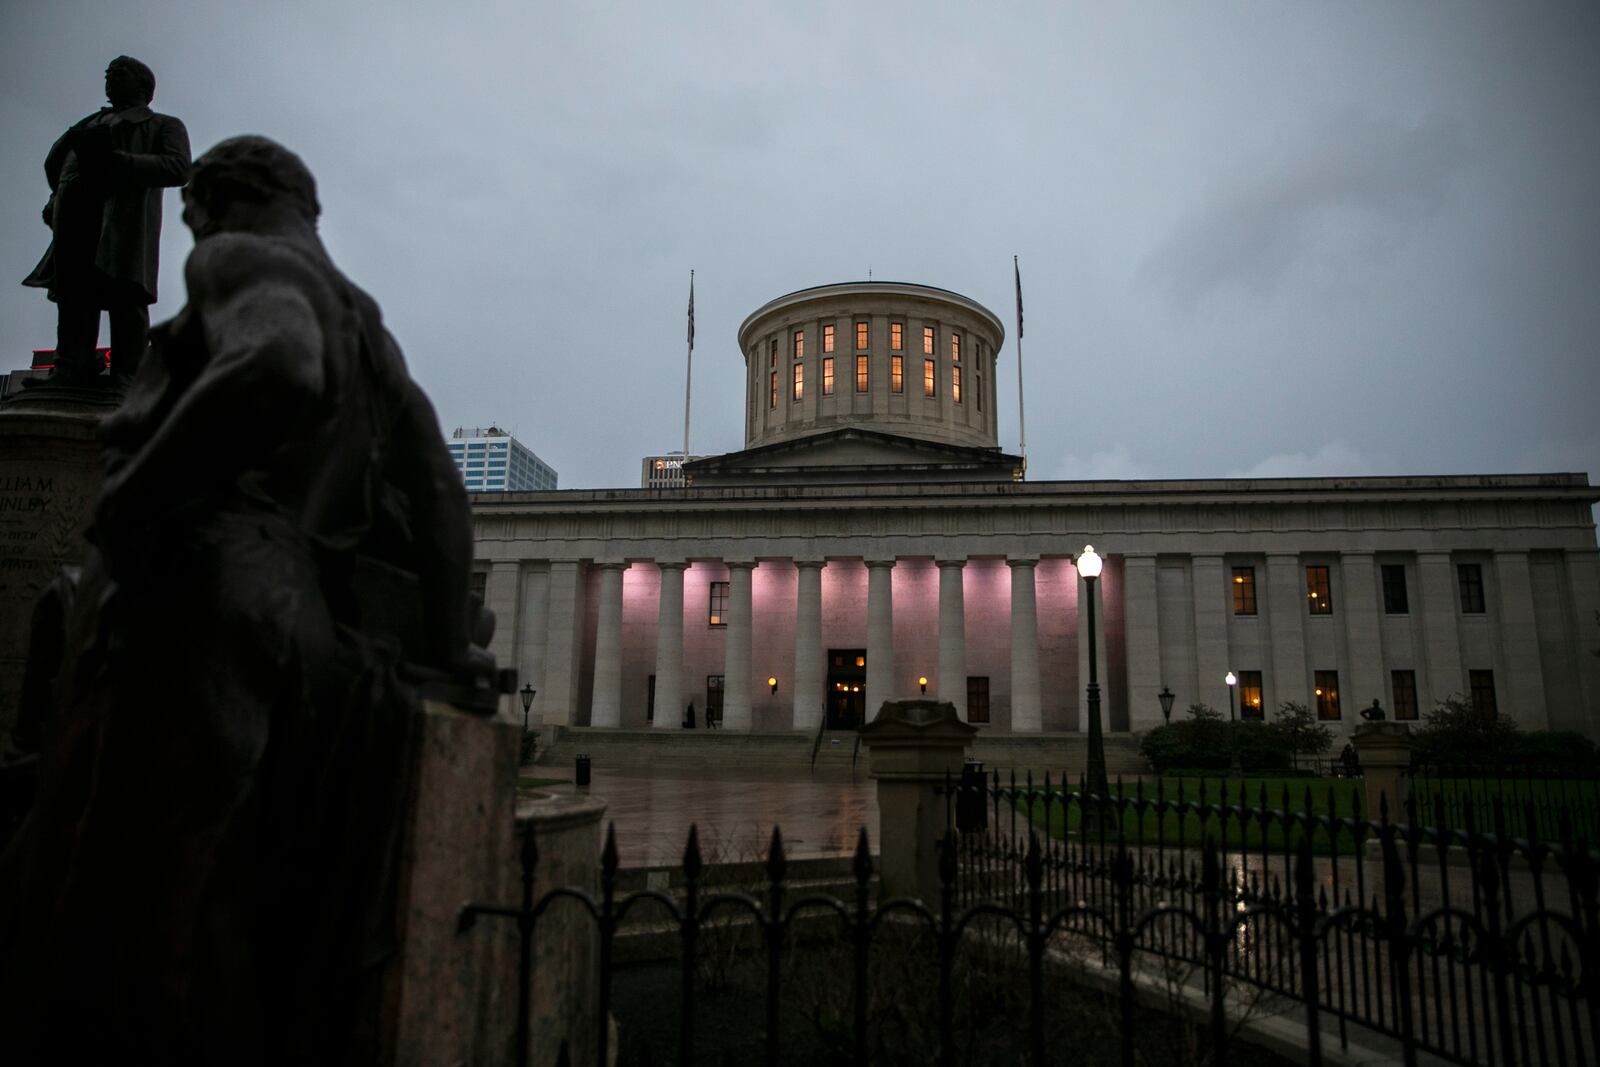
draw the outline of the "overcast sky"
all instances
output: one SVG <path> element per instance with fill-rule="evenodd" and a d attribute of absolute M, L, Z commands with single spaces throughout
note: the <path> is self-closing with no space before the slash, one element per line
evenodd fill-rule
<path fill-rule="evenodd" d="M 1025 304 L 1028 455 L 1030 479 L 1582 471 L 1600 482 L 1600 6 L 1496 3 L 934 3 L 424 3 L 5 0 L 0 39 L 0 239 L 8 285 L 0 287 L 0 343 L 9 368 L 54 342 L 54 311 L 41 292 L 18 286 L 45 247 L 43 156 L 64 127 L 100 105 L 106 61 L 127 52 L 156 70 L 156 109 L 185 121 L 197 153 L 230 134 L 265 133 L 302 154 L 319 181 L 323 237 L 340 266 L 375 296 L 445 425 L 504 425 L 559 471 L 562 488 L 638 485 L 639 457 L 681 447 L 687 276 L 696 269 L 697 314 L 692 451 L 717 453 L 742 447 L 740 321 L 757 306 L 792 289 L 871 276 L 951 288 L 989 306 L 1008 324 L 999 382 L 1001 446 L 1018 448 L 1011 255 L 1020 255 Z M 191 243 L 169 191 L 158 320 L 183 302 L 181 263 Z"/>

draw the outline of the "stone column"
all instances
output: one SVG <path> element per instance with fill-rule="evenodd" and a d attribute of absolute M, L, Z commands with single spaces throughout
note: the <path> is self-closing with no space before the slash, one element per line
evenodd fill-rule
<path fill-rule="evenodd" d="M 1509 683 L 1503 690 L 1516 695 L 1501 714 L 1508 714 L 1524 728 L 1545 730 L 1550 726 L 1528 556 L 1527 551 L 1496 551 L 1494 556 L 1495 578 L 1500 600 L 1497 630 Z"/>
<path fill-rule="evenodd" d="M 532 564 L 524 573 L 522 623 L 519 629 L 517 665 L 519 672 L 519 687 L 530 684 L 535 690 L 535 697 L 527 716 L 529 726 L 543 722 L 543 704 L 546 688 L 545 677 L 550 611 L 550 573 L 548 564 Z M 515 711 L 521 714 L 520 697 Z"/>
<path fill-rule="evenodd" d="M 585 599 L 583 589 L 584 572 L 582 562 L 574 560 L 552 560 L 549 567 L 549 617 L 544 686 L 537 700 L 542 711 L 541 725 L 549 727 L 570 725 L 574 720 L 579 689 L 579 657 L 581 648 Z M 541 744 L 547 745 L 554 740 L 554 730 L 542 737 Z"/>
<path fill-rule="evenodd" d="M 752 703 L 753 616 L 752 601 L 752 579 L 755 562 L 728 560 L 727 564 L 730 578 L 727 629 L 726 636 L 722 727 L 729 730 L 749 731 L 753 728 Z"/>
<path fill-rule="evenodd" d="M 953 705 L 961 721 L 967 721 L 966 695 L 966 655 L 963 576 L 965 559 L 937 561 L 939 572 L 938 660 L 937 693 L 938 698 Z"/>
<path fill-rule="evenodd" d="M 1254 669 L 1254 665 L 1232 663 L 1228 635 L 1229 614 L 1232 609 L 1231 574 L 1220 555 L 1192 556 L 1191 571 L 1195 628 L 1195 649 L 1199 691 L 1191 695 L 1175 691 L 1174 714 L 1180 716 L 1191 703 L 1203 702 L 1227 715 L 1230 696 L 1224 678 L 1227 672 L 1242 666 Z M 1262 664 L 1262 668 L 1271 673 L 1271 664 Z"/>
<path fill-rule="evenodd" d="M 623 573 L 629 564 L 618 561 L 607 561 L 596 564 L 600 572 L 600 583 L 590 725 L 596 727 L 619 727 L 621 714 L 622 621 Z"/>
<path fill-rule="evenodd" d="M 660 574 L 654 696 L 652 722 L 656 729 L 680 728 L 685 702 L 683 692 L 684 583 L 687 561 L 657 561 Z"/>
<path fill-rule="evenodd" d="M 1270 637 L 1272 661 L 1270 672 L 1264 680 L 1264 712 L 1268 713 L 1284 700 L 1312 703 L 1307 674 L 1304 634 L 1305 619 L 1308 612 L 1305 572 L 1297 555 L 1280 553 L 1267 556 L 1269 609 L 1268 626 L 1264 632 Z"/>
<path fill-rule="evenodd" d="M 821 576 L 824 562 L 816 560 L 796 560 L 797 578 L 797 597 L 794 677 L 791 684 L 793 705 L 792 722 L 794 729 L 809 732 L 816 730 L 824 714 L 826 667 L 822 635 L 821 608 Z"/>
<path fill-rule="evenodd" d="M 865 564 L 868 571 L 867 668 L 865 719 L 870 722 L 884 702 L 895 698 L 892 583 L 894 564 L 892 560 L 867 560 Z"/>
<path fill-rule="evenodd" d="M 1144 730 L 1163 724 L 1158 695 L 1166 680 L 1161 677 L 1159 616 L 1155 557 L 1151 555 L 1124 556 L 1124 620 L 1129 691 L 1129 723 L 1132 730 Z"/>
<path fill-rule="evenodd" d="M 1419 710 L 1423 713 L 1447 697 L 1465 693 L 1465 678 L 1462 664 L 1457 622 L 1456 575 L 1448 552 L 1420 552 L 1417 557 L 1426 667 L 1421 673 L 1418 698 Z"/>
<path fill-rule="evenodd" d="M 1343 706 L 1353 708 L 1365 707 L 1374 699 L 1385 700 L 1387 690 L 1380 626 L 1381 620 L 1376 567 L 1372 553 L 1343 553 L 1340 558 L 1344 605 L 1335 604 L 1336 617 L 1342 613 L 1347 639 L 1348 673 L 1344 688 L 1347 696 Z"/>
<path fill-rule="evenodd" d="M 868 751 L 869 775 L 876 781 L 880 823 L 878 833 L 880 900 L 911 896 L 931 904 L 939 900 L 939 844 L 947 828 L 947 797 L 938 792 L 948 780 L 959 780 L 967 747 L 977 728 L 958 719 L 951 704 L 929 700 L 892 701 L 861 730 L 861 742 Z"/>
<path fill-rule="evenodd" d="M 517 611 L 521 568 L 519 560 L 497 560 L 492 562 L 485 589 L 485 605 L 494 615 L 496 622 L 494 633 L 488 649 L 502 668 L 516 663 L 517 632 L 519 619 Z M 502 698 L 500 702 L 501 714 L 510 719 L 510 705 L 517 701 Z M 517 705 L 516 720 L 520 722 L 521 708 Z"/>
<path fill-rule="evenodd" d="M 1408 793 L 1412 740 L 1408 725 L 1391 721 L 1363 722 L 1354 729 L 1351 740 L 1358 753 L 1363 774 L 1365 815 L 1371 821 L 1378 822 L 1385 805 L 1391 822 L 1404 823 L 1408 821 L 1405 810 Z"/>
<path fill-rule="evenodd" d="M 1573 613 L 1571 617 L 1576 620 L 1575 638 L 1569 638 L 1564 653 L 1576 658 L 1582 697 L 1580 707 L 1563 711 L 1570 728 L 1583 728 L 1578 724 L 1590 724 L 1600 720 L 1600 658 L 1593 655 L 1595 631 L 1590 626 L 1600 621 L 1600 551 L 1589 547 L 1581 549 L 1569 549 L 1564 553 L 1567 582 Z"/>
<path fill-rule="evenodd" d="M 1006 559 L 1011 575 L 1011 727 L 1013 732 L 1039 732 L 1042 728 L 1036 588 L 1035 582 L 1037 557 L 1017 557 Z"/>

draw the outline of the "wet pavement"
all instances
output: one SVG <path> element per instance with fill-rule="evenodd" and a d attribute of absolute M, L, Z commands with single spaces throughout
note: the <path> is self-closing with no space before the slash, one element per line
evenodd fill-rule
<path fill-rule="evenodd" d="M 625 868 L 681 865 L 690 827 L 697 826 L 702 859 L 708 863 L 753 862 L 765 857 L 774 826 L 781 827 L 785 853 L 795 860 L 853 855 L 860 827 L 866 826 L 870 845 L 875 854 L 879 815 L 874 784 L 864 778 L 858 782 L 814 781 L 803 775 L 775 775 L 764 770 L 760 777 L 734 769 L 653 771 L 595 768 L 588 794 L 608 802 L 602 824 L 615 826 L 620 863 Z M 547 787 L 556 792 L 575 791 L 571 783 Z"/>

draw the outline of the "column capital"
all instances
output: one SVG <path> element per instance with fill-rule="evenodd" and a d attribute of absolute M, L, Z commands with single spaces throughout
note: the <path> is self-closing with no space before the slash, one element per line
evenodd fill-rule
<path fill-rule="evenodd" d="M 757 561 L 752 558 L 744 558 L 742 559 L 724 559 L 723 562 L 730 572 L 737 569 L 753 571 L 757 565 Z"/>
<path fill-rule="evenodd" d="M 895 565 L 896 561 L 894 558 L 882 559 L 864 558 L 863 562 L 868 569 L 887 568 L 892 569 Z"/>
<path fill-rule="evenodd" d="M 595 569 L 602 570 L 611 570 L 624 571 L 630 567 L 631 563 L 625 560 L 596 560 L 591 564 Z"/>
<path fill-rule="evenodd" d="M 673 570 L 686 570 L 690 565 L 689 561 L 682 559 L 668 559 L 664 560 L 658 559 L 652 561 L 658 569 L 662 571 Z"/>
<path fill-rule="evenodd" d="M 1037 566 L 1041 559 L 1037 556 L 1027 556 L 1008 556 L 1005 561 L 1006 565 L 1013 568 L 1020 567 L 1027 567 L 1032 568 Z"/>
<path fill-rule="evenodd" d="M 826 567 L 827 563 L 826 559 L 798 558 L 794 558 L 792 561 L 797 568 L 812 568 L 821 569 Z"/>
<path fill-rule="evenodd" d="M 943 568 L 951 567 L 958 568 L 964 568 L 968 561 L 966 557 L 954 558 L 935 558 L 936 567 Z"/>

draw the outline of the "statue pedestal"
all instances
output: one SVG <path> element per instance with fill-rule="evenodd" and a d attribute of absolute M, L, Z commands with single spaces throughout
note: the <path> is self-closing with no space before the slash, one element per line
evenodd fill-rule
<path fill-rule="evenodd" d="M 861 729 L 861 740 L 869 754 L 869 776 L 876 780 L 880 820 L 878 837 L 880 892 L 884 899 L 900 896 L 917 897 L 932 906 L 939 895 L 939 844 L 946 830 L 948 798 L 939 793 L 947 783 L 959 783 L 966 751 L 978 728 L 961 721 L 952 703 L 929 700 L 885 701 L 874 720 Z"/>
<path fill-rule="evenodd" d="M 1351 742 L 1357 750 L 1364 778 L 1366 817 L 1377 822 L 1385 805 L 1390 821 L 1400 823 L 1407 822 L 1406 805 L 1408 796 L 1412 741 L 1409 727 L 1403 723 L 1387 721 L 1374 721 L 1357 726 L 1353 732 Z"/>
<path fill-rule="evenodd" d="M 98 436 L 99 419 L 114 410 L 121 397 L 119 393 L 51 388 L 47 386 L 9 395 L 0 405 L 0 740 L 9 736 L 16 719 L 32 613 L 36 598 L 64 565 L 80 563 L 85 551 L 83 536 L 102 480 Z"/>

